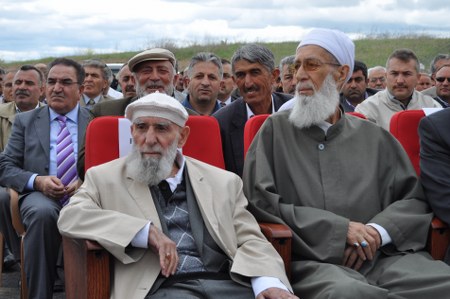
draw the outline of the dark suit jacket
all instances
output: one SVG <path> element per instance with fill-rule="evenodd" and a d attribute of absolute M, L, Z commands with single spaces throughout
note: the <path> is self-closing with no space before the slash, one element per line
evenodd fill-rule
<path fill-rule="evenodd" d="M 425 116 L 421 121 L 419 125 L 420 147 L 420 167 L 421 171 L 420 178 L 427 198 L 435 214 L 446 223 L 450 225 L 450 108 Z M 450 248 L 448 247 L 446 256 L 444 260 L 450 265 Z"/>
<path fill-rule="evenodd" d="M 355 107 L 349 105 L 345 99 L 345 98 L 341 92 L 340 97 L 340 102 L 344 110 L 344 112 L 354 112 Z M 365 99 L 377 93 L 380 90 L 370 88 L 366 88 Z"/>
<path fill-rule="evenodd" d="M 247 120 L 247 112 L 245 103 L 242 97 L 223 108 L 222 108 L 212 115 L 214 117 L 218 120 L 220 126 L 224 158 L 226 169 L 242 176 L 244 160 L 244 143 L 243 139 L 244 131 L 244 127 Z M 275 93 L 272 93 L 275 110 L 276 111 L 287 101 L 292 98 L 292 95 L 281 93 Z"/>
<path fill-rule="evenodd" d="M 49 175 L 50 151 L 50 127 L 49 110 L 48 106 L 44 106 L 37 109 L 17 114 L 14 122 L 10 139 L 4 151 L 0 155 L 0 185 L 12 188 L 20 192 L 23 192 L 30 177 L 35 173 L 42 175 Z M 80 107 L 78 114 L 78 152 L 80 153 L 85 135 L 86 128 L 91 118 L 89 111 L 85 108 Z M 78 162 L 84 164 L 84 160 Z"/>

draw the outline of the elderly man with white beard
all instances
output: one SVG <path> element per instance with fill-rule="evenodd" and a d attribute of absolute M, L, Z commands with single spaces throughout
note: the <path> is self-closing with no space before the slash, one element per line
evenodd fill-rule
<path fill-rule="evenodd" d="M 293 234 L 292 257 L 292 285 L 295 293 L 306 299 L 313 298 L 446 298 L 450 290 L 450 268 L 440 261 L 436 261 L 424 250 L 432 214 L 410 161 L 399 143 L 384 129 L 368 121 L 344 114 L 339 104 L 339 92 L 346 80 L 351 76 L 354 63 L 354 44 L 343 32 L 326 29 L 315 29 L 305 36 L 297 48 L 295 62 L 297 85 L 292 109 L 276 113 L 268 118 L 255 138 L 247 154 L 243 174 L 244 192 L 249 200 L 249 209 L 259 221 L 282 223 L 291 227 Z"/>
<path fill-rule="evenodd" d="M 286 275 L 282 259 L 262 234 L 256 221 L 246 209 L 247 201 L 243 194 L 241 178 L 234 174 L 182 155 L 180 149 L 186 142 L 190 129 L 185 125 L 188 115 L 184 107 L 175 99 L 165 94 L 152 93 L 128 105 L 124 115 L 132 122 L 131 130 L 135 148 L 130 155 L 87 170 L 85 181 L 66 207 L 62 209 L 58 223 L 61 234 L 72 237 L 96 240 L 114 256 L 114 280 L 112 287 L 112 298 L 258 298 L 299 298 L 289 292 L 291 288 Z"/>

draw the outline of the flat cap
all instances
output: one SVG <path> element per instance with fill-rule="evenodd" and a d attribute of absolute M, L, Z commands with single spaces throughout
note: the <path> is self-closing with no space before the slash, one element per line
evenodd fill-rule
<path fill-rule="evenodd" d="M 146 61 L 169 61 L 174 67 L 176 63 L 176 58 L 172 52 L 166 49 L 160 48 L 151 48 L 153 49 L 149 49 L 137 54 L 128 61 L 129 68 L 131 72 L 135 72 L 135 67 L 140 63 Z"/>
<path fill-rule="evenodd" d="M 174 98 L 163 93 L 156 92 L 145 96 L 131 103 L 126 107 L 125 116 L 127 118 L 132 122 L 141 117 L 157 117 L 166 119 L 183 128 L 188 118 L 188 113 L 182 104 Z"/>

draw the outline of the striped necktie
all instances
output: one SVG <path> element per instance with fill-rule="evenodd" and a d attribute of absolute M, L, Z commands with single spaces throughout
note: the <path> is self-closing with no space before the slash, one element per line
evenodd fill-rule
<path fill-rule="evenodd" d="M 66 125 L 66 116 L 58 116 L 57 120 L 60 126 L 60 130 L 57 136 L 57 143 L 56 147 L 57 159 L 57 176 L 62 182 L 66 187 L 77 179 L 76 161 L 74 154 L 74 149 L 72 141 L 71 136 Z M 65 196 L 59 200 L 63 206 L 68 203 L 69 197 Z"/>

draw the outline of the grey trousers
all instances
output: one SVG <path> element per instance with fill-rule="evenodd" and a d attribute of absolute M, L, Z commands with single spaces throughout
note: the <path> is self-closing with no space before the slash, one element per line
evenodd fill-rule
<path fill-rule="evenodd" d="M 26 231 L 24 239 L 24 260 L 22 263 L 26 273 L 29 298 L 52 298 L 54 282 L 56 278 L 56 265 L 58 261 L 59 252 L 61 244 L 61 236 L 57 227 L 57 222 L 61 207 L 59 202 L 50 199 L 39 192 L 32 192 L 21 199 L 20 206 L 20 210 L 22 218 Z"/>
<path fill-rule="evenodd" d="M 155 299 L 166 298 L 177 299 L 175 298 L 184 299 L 231 299 L 229 298 L 238 299 L 254 299 L 255 297 L 251 288 L 239 284 L 231 280 L 213 280 L 200 279 L 196 280 L 190 280 L 183 282 L 176 283 L 168 287 L 161 287 L 153 294 L 145 296 L 146 299 Z"/>
<path fill-rule="evenodd" d="M 379 253 L 373 261 L 364 265 L 359 272 L 343 266 L 312 261 L 297 261 L 293 262 L 291 282 L 296 295 L 303 299 L 325 298 L 348 299 L 358 298 L 371 299 L 409 299 L 438 298 L 449 298 L 450 290 L 450 267 L 441 261 L 434 261 L 427 252 L 420 252 L 402 255 L 389 256 Z"/>

